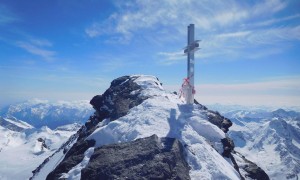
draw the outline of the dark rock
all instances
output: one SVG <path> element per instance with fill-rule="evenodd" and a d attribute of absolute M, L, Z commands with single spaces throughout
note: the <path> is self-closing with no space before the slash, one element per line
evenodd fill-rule
<path fill-rule="evenodd" d="M 207 113 L 208 119 L 211 123 L 217 126 L 226 133 L 229 131 L 229 127 L 233 126 L 232 125 L 232 122 L 227 118 L 226 118 L 223 116 L 219 114 L 221 113 L 209 110 L 207 111 L 210 113 Z"/>
<path fill-rule="evenodd" d="M 97 95 L 93 97 L 90 103 L 96 111 L 89 119 L 85 124 L 86 130 L 84 133 L 79 135 L 79 139 L 83 138 L 87 136 L 92 133 L 95 129 L 97 124 L 107 118 L 108 118 L 112 121 L 117 119 L 127 114 L 129 109 L 142 103 L 146 98 L 139 96 L 141 89 L 141 87 L 133 81 L 138 77 L 122 76 L 112 81 L 110 87 L 101 95 Z M 131 92 L 135 91 L 135 93 Z"/>
<path fill-rule="evenodd" d="M 254 163 L 245 158 L 245 156 L 244 156 L 238 152 L 234 151 L 233 153 L 237 156 L 238 156 L 245 162 L 242 162 L 239 166 L 239 168 L 244 170 L 247 174 L 245 176 L 253 179 L 260 180 L 269 180 L 269 177 L 263 169 L 262 169 Z"/>
<path fill-rule="evenodd" d="M 91 157 L 89 163 L 86 168 L 83 169 L 81 175 L 81 179 L 95 180 L 102 179 L 175 179 L 190 179 L 189 174 L 189 167 L 184 157 L 182 144 L 177 140 L 173 138 L 158 138 L 155 134 L 153 136 L 136 140 L 131 142 L 103 146 L 95 149 L 94 153 Z"/>
<path fill-rule="evenodd" d="M 249 174 L 245 175 L 253 179 L 262 180 L 269 180 L 269 178 L 267 174 L 266 174 L 264 170 L 263 170 L 255 164 L 253 162 L 249 161 L 248 162 L 248 163 L 243 169 Z"/>
<path fill-rule="evenodd" d="M 59 179 L 62 173 L 66 173 L 83 160 L 84 156 L 84 152 L 89 148 L 95 145 L 95 141 L 93 140 L 87 140 L 85 141 L 80 141 L 75 143 L 67 153 L 64 158 L 62 162 L 50 173 L 49 174 L 46 179 L 49 180 L 55 179 Z"/>
<path fill-rule="evenodd" d="M 109 117 L 113 120 L 117 119 L 122 116 L 126 115 L 129 109 L 135 106 L 140 104 L 144 99 L 140 97 L 138 97 L 139 93 L 132 93 L 133 91 L 141 89 L 139 85 L 133 81 L 137 78 L 128 76 L 123 76 L 112 81 L 111 84 L 110 88 L 106 90 L 103 94 L 104 95 L 98 95 L 93 98 L 90 103 L 92 104 L 94 108 L 97 112 L 97 116 L 102 119 Z"/>
<path fill-rule="evenodd" d="M 205 110 L 207 110 L 207 107 L 201 104 L 195 99 L 194 98 L 194 103 L 198 105 L 199 105 L 200 109 Z"/>
<path fill-rule="evenodd" d="M 101 103 L 102 105 L 103 101 L 102 95 L 97 95 L 95 96 L 94 96 L 90 102 L 90 103 L 93 107 L 95 110 L 96 108 L 96 110 L 101 108 Z"/>
<path fill-rule="evenodd" d="M 194 98 L 194 103 L 200 106 L 200 109 L 205 110 L 209 121 L 213 124 L 219 127 L 223 132 L 227 133 L 229 131 L 229 127 L 233 126 L 232 125 L 232 121 L 227 118 L 226 118 L 219 113 L 220 112 L 210 110 L 205 106 L 201 104 L 195 99 Z"/>
<path fill-rule="evenodd" d="M 221 139 L 222 145 L 223 143 L 223 148 L 224 150 L 222 154 L 223 156 L 229 158 L 231 154 L 231 153 L 234 149 L 234 143 L 229 137 L 225 137 L 227 138 Z"/>
<path fill-rule="evenodd" d="M 47 147 L 45 139 L 41 138 L 38 138 L 37 141 L 42 143 L 42 147 L 41 147 L 43 151 L 43 147 L 44 148 L 48 149 L 48 145 Z"/>

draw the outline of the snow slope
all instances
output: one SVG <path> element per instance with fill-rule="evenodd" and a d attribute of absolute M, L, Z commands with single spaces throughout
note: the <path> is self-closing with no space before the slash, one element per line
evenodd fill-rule
<path fill-rule="evenodd" d="M 43 127 L 39 129 L 29 129 L 19 132 L 13 131 L 4 127 L 0 126 L 0 179 L 3 180 L 12 180 L 10 179 L 19 180 L 28 179 L 32 175 L 32 171 L 40 164 L 49 156 L 57 150 L 70 136 L 77 131 L 73 128 L 71 131 L 67 130 L 61 130 L 65 128 L 57 130 L 52 130 L 47 127 Z M 68 126 L 71 127 L 77 127 L 79 126 L 73 125 Z"/>

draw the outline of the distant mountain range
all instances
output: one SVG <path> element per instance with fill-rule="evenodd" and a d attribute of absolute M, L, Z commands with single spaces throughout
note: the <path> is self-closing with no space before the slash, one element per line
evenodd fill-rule
<path fill-rule="evenodd" d="M 14 118 L 19 119 L 37 128 L 44 126 L 46 126 L 54 130 L 56 127 L 72 123 L 77 123 L 81 124 L 85 122 L 93 112 L 92 108 L 88 101 L 78 101 L 68 102 L 64 101 L 51 103 L 52 102 L 35 99 L 34 100 L 30 100 L 22 103 L 14 104 L 1 109 L 0 112 L 0 116 L 5 118 L 14 119 Z"/>
<path fill-rule="evenodd" d="M 233 123 L 233 125 L 228 133 L 230 138 L 235 142 L 235 150 L 247 156 L 251 161 L 255 162 L 267 172 L 271 179 L 296 179 L 300 178 L 300 113 L 295 111 L 283 109 L 271 110 L 273 108 L 247 108 L 243 109 L 237 106 L 229 111 L 228 107 L 222 108 L 218 105 L 218 110 L 226 117 L 230 119 Z"/>

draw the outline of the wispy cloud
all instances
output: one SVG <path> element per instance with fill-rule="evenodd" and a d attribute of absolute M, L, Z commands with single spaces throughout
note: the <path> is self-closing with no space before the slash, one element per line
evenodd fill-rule
<path fill-rule="evenodd" d="M 109 33 L 113 34 L 117 33 L 125 36 L 129 36 L 138 31 L 148 29 L 153 29 L 165 27 L 170 27 L 177 28 L 178 32 L 185 33 L 185 31 L 180 30 L 189 22 L 193 22 L 203 31 L 207 31 L 216 30 L 216 28 L 223 28 L 238 23 L 251 17 L 258 17 L 262 15 L 267 15 L 269 16 L 282 10 L 287 6 L 287 3 L 280 0 L 267 0 L 251 5 L 240 3 L 234 0 L 226 1 L 207 1 L 177 0 L 153 1 L 146 0 L 142 1 L 118 2 L 117 7 L 119 8 L 117 13 L 112 14 L 105 22 L 96 22 L 86 29 L 86 33 L 91 37 L 95 37 Z"/>
<path fill-rule="evenodd" d="M 300 14 L 294 14 L 296 15 L 287 16 L 279 18 L 273 18 L 263 21 L 251 24 L 249 25 L 252 26 L 266 26 L 278 23 L 285 21 L 291 20 L 295 19 L 300 18 Z"/>
<path fill-rule="evenodd" d="M 20 41 L 16 42 L 16 45 L 21 48 L 34 55 L 40 56 L 41 57 L 45 60 L 47 61 L 51 61 L 53 60 L 56 53 L 55 51 L 52 51 L 45 48 L 46 47 L 51 47 L 52 45 L 53 44 L 46 40 L 32 39 L 31 39 L 27 42 L 24 41 Z"/>
<path fill-rule="evenodd" d="M 40 39 L 32 38 L 28 41 L 31 41 L 29 42 L 36 46 L 45 47 L 51 47 L 52 45 L 53 44 L 49 41 L 45 39 Z"/>
<path fill-rule="evenodd" d="M 127 2 L 119 1 L 115 2 L 117 11 L 112 14 L 104 21 L 95 22 L 84 30 L 90 38 L 96 38 L 100 36 L 104 36 L 111 41 L 116 42 L 129 42 L 134 38 L 142 38 L 158 46 L 166 46 L 170 45 L 174 47 L 174 51 L 158 52 L 156 54 L 164 60 L 158 62 L 167 65 L 173 64 L 185 59 L 179 51 L 179 46 L 174 46 L 177 44 L 184 46 L 186 33 L 186 27 L 188 23 L 194 23 L 196 27 L 196 37 L 202 39 L 201 46 L 203 50 L 195 56 L 203 58 L 209 58 L 219 56 L 230 58 L 241 59 L 240 57 L 247 57 L 250 55 L 248 49 L 253 47 L 257 49 L 257 54 L 263 54 L 266 48 L 258 48 L 256 47 L 267 45 L 271 45 L 266 54 L 277 54 L 278 52 L 276 45 L 283 42 L 299 40 L 299 26 L 295 25 L 285 26 L 268 26 L 264 27 L 264 25 L 271 25 L 280 22 L 299 18 L 299 14 L 284 17 L 280 17 L 279 12 L 286 10 L 289 5 L 287 1 L 279 0 L 267 0 L 252 2 L 242 2 L 234 0 L 224 1 L 169 0 L 159 1 L 153 1 L 149 0 L 141 1 L 134 0 Z M 274 46 L 274 53 L 270 50 Z"/>
<path fill-rule="evenodd" d="M 256 59 L 282 53 L 283 52 L 290 47 L 291 44 L 284 46 L 282 44 L 292 41 L 300 41 L 300 25 L 292 27 L 278 27 L 265 29 L 261 29 L 242 31 L 237 31 L 233 32 L 216 34 L 205 37 L 200 43 L 201 50 L 197 52 L 195 57 L 204 60 L 208 58 L 215 57 L 223 57 L 221 61 L 228 61 L 227 59 L 233 60 L 240 59 L 239 57 L 254 59 Z M 163 59 L 160 64 L 170 65 L 176 63 L 180 60 L 185 60 L 186 58 L 182 57 L 183 52 L 174 51 L 176 52 L 160 52 L 156 54 Z M 255 54 L 252 53 L 251 49 L 255 49 Z"/>
<path fill-rule="evenodd" d="M 266 14 L 271 15 L 280 11 L 287 7 L 287 5 L 288 5 L 286 1 L 278 0 L 266 0 L 261 2 L 257 4 L 255 4 L 251 9 L 250 7 L 250 11 L 253 16 L 266 15 Z"/>
<path fill-rule="evenodd" d="M 186 59 L 184 55 L 183 49 L 182 51 L 174 52 L 160 52 L 157 54 L 161 57 L 163 57 L 162 60 L 162 61 L 159 62 L 166 65 L 170 65 L 176 63 L 176 61 L 179 61 L 183 59 Z"/>
<path fill-rule="evenodd" d="M 0 4 L 0 25 L 5 25 L 10 23 L 15 22 L 19 20 L 8 8 Z"/>

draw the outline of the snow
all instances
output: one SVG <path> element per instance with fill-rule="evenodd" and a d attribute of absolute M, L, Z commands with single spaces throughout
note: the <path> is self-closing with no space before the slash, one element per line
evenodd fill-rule
<path fill-rule="evenodd" d="M 81 176 L 81 170 L 86 167 L 89 162 L 90 158 L 94 152 L 94 147 L 92 147 L 90 148 L 85 151 L 83 160 L 77 165 L 71 169 L 68 173 L 63 173 L 61 177 L 59 178 L 65 178 L 69 180 L 80 180 Z"/>
<path fill-rule="evenodd" d="M 34 128 L 34 127 L 27 123 L 23 121 L 15 119 L 16 120 L 7 119 L 9 118 L 5 118 L 3 119 L 13 124 L 15 124 L 15 125 L 24 129 L 30 129 Z"/>
<path fill-rule="evenodd" d="M 298 148 L 299 150 L 300 148 L 300 143 L 293 139 L 292 142 L 292 144 Z"/>
<path fill-rule="evenodd" d="M 64 159 L 65 155 L 64 152 L 63 154 L 64 149 L 60 149 L 59 151 L 54 153 L 50 158 L 48 162 L 45 164 L 44 165 L 41 169 L 33 178 L 33 180 L 39 180 L 46 179 L 46 178 L 50 172 L 52 172 L 59 163 Z M 72 146 L 77 140 L 78 139 L 75 139 L 70 143 L 69 147 L 73 147 Z"/>
<path fill-rule="evenodd" d="M 39 129 L 30 129 L 30 131 L 20 132 L 15 132 L 0 126 L 0 179 L 9 179 L 20 180 L 27 179 L 32 175 L 32 171 L 39 165 L 48 157 L 56 151 L 70 136 L 77 131 L 54 131 L 46 127 Z M 38 137 L 44 139 L 48 149 L 42 147 L 42 142 L 37 141 Z"/>
<path fill-rule="evenodd" d="M 191 167 L 190 173 L 191 179 L 239 179 L 239 175 L 234 169 L 231 164 L 226 161 L 212 146 L 216 147 L 220 151 L 221 139 L 226 137 L 224 132 L 214 125 L 208 122 L 203 111 L 198 105 L 187 105 L 175 95 L 164 91 L 158 80 L 153 76 L 131 76 L 137 78 L 135 81 L 142 87 L 141 96 L 151 97 L 139 105 L 130 109 L 128 114 L 116 120 L 97 128 L 87 139 L 95 139 L 96 143 L 95 147 L 99 147 L 106 144 L 118 143 L 132 141 L 136 139 L 150 136 L 154 134 L 160 137 L 171 137 L 179 139 L 182 143 L 188 147 L 187 154 L 187 161 Z"/>

